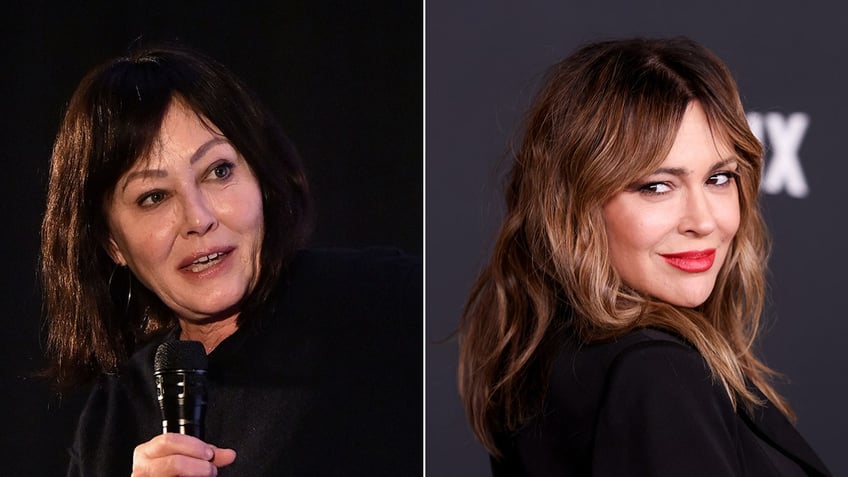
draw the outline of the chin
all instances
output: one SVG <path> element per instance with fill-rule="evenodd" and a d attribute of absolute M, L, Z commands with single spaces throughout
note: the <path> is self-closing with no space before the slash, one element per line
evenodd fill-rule
<path fill-rule="evenodd" d="M 671 296 L 659 297 L 662 299 L 673 305 L 688 308 L 695 308 L 705 303 L 709 297 L 712 291 L 711 287 L 709 290 L 702 290 L 683 292 Z"/>

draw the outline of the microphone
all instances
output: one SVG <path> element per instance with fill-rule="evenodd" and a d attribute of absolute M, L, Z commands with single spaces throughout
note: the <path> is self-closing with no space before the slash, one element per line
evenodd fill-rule
<path fill-rule="evenodd" d="M 163 342 L 157 349 L 154 361 L 154 374 L 157 391 L 157 396 L 162 418 L 162 431 L 190 435 L 203 440 L 205 431 L 205 419 L 207 399 L 206 374 L 208 367 L 207 356 L 203 345 L 197 341 L 177 341 Z"/>

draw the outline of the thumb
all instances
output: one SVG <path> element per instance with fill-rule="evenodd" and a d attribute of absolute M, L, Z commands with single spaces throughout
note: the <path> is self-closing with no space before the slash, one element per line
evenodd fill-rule
<path fill-rule="evenodd" d="M 223 467 L 233 463 L 236 457 L 236 453 L 235 450 L 227 448 L 218 448 L 213 446 L 214 455 L 212 459 L 211 458 L 211 463 L 217 467 Z"/>

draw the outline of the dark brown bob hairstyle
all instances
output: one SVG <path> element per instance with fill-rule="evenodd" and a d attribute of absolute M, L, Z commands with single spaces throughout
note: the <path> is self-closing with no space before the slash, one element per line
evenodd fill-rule
<path fill-rule="evenodd" d="M 41 274 L 47 330 L 47 351 L 52 363 L 47 373 L 61 386 L 87 380 L 100 372 L 112 373 L 139 346 L 156 333 L 173 327 L 177 320 L 171 311 L 125 269 L 119 269 L 107 253 L 109 232 L 104 207 L 120 177 L 138 161 L 148 158 L 170 105 L 178 99 L 210 127 L 216 126 L 241 154 L 258 180 L 263 202 L 264 228 L 258 283 L 241 304 L 240 327 L 268 299 L 289 260 L 306 239 L 310 228 L 310 203 L 307 182 L 297 153 L 273 117 L 229 70 L 214 59 L 183 46 L 138 47 L 128 55 L 107 62 L 86 75 L 71 98 L 52 151 L 46 208 L 41 231 Z"/>

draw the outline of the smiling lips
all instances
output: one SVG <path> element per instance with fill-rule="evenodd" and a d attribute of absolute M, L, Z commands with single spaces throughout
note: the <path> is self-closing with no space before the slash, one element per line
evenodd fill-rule
<path fill-rule="evenodd" d="M 214 252 L 198 257 L 192 261 L 185 264 L 180 268 L 190 272 L 198 273 L 210 268 L 219 262 L 223 258 L 229 254 L 231 250 L 223 250 L 225 251 Z"/>
<path fill-rule="evenodd" d="M 705 249 L 707 250 L 680 252 L 682 253 L 661 254 L 662 257 L 671 265 L 685 272 L 692 273 L 698 273 L 708 271 L 712 266 L 715 259 L 715 249 Z"/>

